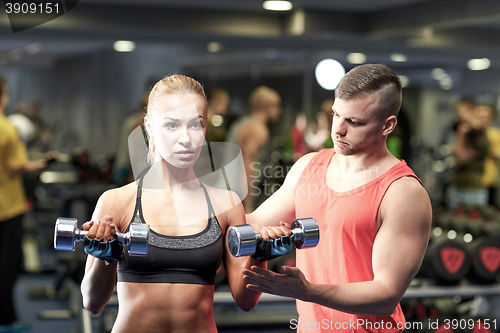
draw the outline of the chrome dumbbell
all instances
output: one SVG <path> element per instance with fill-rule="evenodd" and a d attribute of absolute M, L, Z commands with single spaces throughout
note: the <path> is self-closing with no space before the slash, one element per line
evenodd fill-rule
<path fill-rule="evenodd" d="M 54 248 L 58 250 L 74 251 L 76 242 L 83 241 L 88 232 L 77 228 L 77 219 L 71 218 L 59 217 L 56 221 L 54 233 Z M 136 256 L 146 256 L 148 252 L 149 225 L 145 224 L 138 224 L 134 223 L 129 225 L 129 232 L 125 233 L 115 233 L 118 240 L 128 246 L 128 254 Z"/>
<path fill-rule="evenodd" d="M 256 233 L 250 225 L 240 225 L 229 228 L 228 233 L 227 240 L 230 253 L 235 257 L 254 255 L 257 247 L 257 242 L 261 237 L 261 235 Z M 293 244 L 297 249 L 308 247 L 313 247 L 317 245 L 319 241 L 319 229 L 316 221 L 312 218 L 303 218 L 294 220 L 291 227 L 292 235 L 290 237 Z"/>

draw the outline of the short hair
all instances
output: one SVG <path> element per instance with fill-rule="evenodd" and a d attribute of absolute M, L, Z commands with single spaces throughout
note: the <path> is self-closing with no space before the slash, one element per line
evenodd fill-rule
<path fill-rule="evenodd" d="M 229 93 L 225 90 L 221 88 L 217 87 L 214 87 L 210 89 L 207 91 L 206 97 L 209 104 L 210 102 L 210 101 L 216 98 L 220 97 L 224 98 L 229 99 Z"/>
<path fill-rule="evenodd" d="M 382 118 L 391 115 L 397 115 L 401 107 L 402 95 L 402 88 L 401 83 L 397 75 L 389 68 L 381 64 L 364 64 L 353 68 L 342 78 L 335 90 L 335 98 L 350 100 L 365 96 L 367 94 L 381 92 L 380 104 L 377 110 Z"/>
<path fill-rule="evenodd" d="M 468 108 L 474 108 L 476 105 L 473 98 L 469 97 L 466 97 L 462 99 L 456 104 L 456 107 L 460 106 L 464 106 Z"/>
<path fill-rule="evenodd" d="M 249 98 L 249 104 L 250 110 L 258 109 L 259 108 L 269 99 L 268 96 L 274 94 L 279 95 L 277 91 L 269 87 L 265 86 L 259 86 L 252 91 Z"/>

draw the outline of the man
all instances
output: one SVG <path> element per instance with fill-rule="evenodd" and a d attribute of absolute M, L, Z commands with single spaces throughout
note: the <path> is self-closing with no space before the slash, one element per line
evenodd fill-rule
<path fill-rule="evenodd" d="M 312 217 L 319 223 L 320 239 L 317 247 L 297 250 L 297 267 L 283 266 L 280 274 L 254 267 L 244 272 L 247 288 L 297 299 L 298 322 L 290 321 L 291 328 L 297 328 L 299 332 L 401 332 L 406 323 L 399 302 L 420 266 L 428 243 L 431 221 L 431 207 L 428 195 L 420 182 L 406 164 L 391 155 L 386 146 L 386 138 L 395 128 L 401 103 L 401 85 L 397 76 L 386 66 L 369 64 L 356 67 L 346 74 L 335 90 L 335 101 L 332 107 L 333 113 L 332 136 L 334 148 L 306 155 L 297 161 L 288 174 L 283 186 L 248 217 L 248 221 L 256 230 L 279 221 L 291 221 L 296 218 Z M 282 228 L 265 228 L 260 232 L 265 239 L 290 233 L 288 224 L 281 222 Z"/>
<path fill-rule="evenodd" d="M 478 113 L 481 108 L 477 108 L 466 99 L 457 106 L 458 122 L 456 128 L 455 140 L 452 152 L 456 162 L 451 174 L 450 185 L 447 189 L 447 206 L 449 210 L 454 210 L 461 205 L 478 206 L 483 206 L 488 204 L 488 191 L 482 180 L 485 162 L 490 148 L 490 144 L 486 132 L 486 125 L 482 119 L 482 116 Z"/>
<path fill-rule="evenodd" d="M 207 92 L 207 119 L 206 142 L 221 142 L 225 141 L 227 125 L 226 127 L 224 116 L 226 115 L 230 102 L 230 96 L 228 92 L 222 88 L 214 87 Z"/>
<path fill-rule="evenodd" d="M 18 275 L 22 269 L 22 236 L 23 232 L 22 225 L 23 215 L 26 210 L 25 196 L 22 179 L 22 173 L 39 170 L 46 165 L 46 160 L 29 161 L 24 143 L 20 139 L 18 131 L 15 126 L 8 121 L 4 114 L 9 100 L 8 90 L 4 80 L 0 76 L 0 305 L 0 331 L 21 331 L 27 328 L 20 324 L 17 320 L 13 297 L 14 285 Z"/>
<path fill-rule="evenodd" d="M 253 211 L 253 196 L 251 191 L 251 187 L 255 188 L 254 181 L 256 177 L 256 172 L 259 168 L 254 164 L 260 160 L 260 155 L 263 149 L 268 142 L 270 137 L 270 132 L 267 125 L 278 120 L 281 112 L 281 99 L 279 94 L 275 90 L 265 86 L 261 86 L 253 90 L 249 98 L 250 110 L 250 115 L 242 118 L 237 121 L 230 127 L 227 141 L 235 143 L 240 147 L 244 162 L 247 179 L 248 189 L 248 194 L 243 201 L 246 213 Z"/>
<path fill-rule="evenodd" d="M 489 150 L 484 162 L 484 169 L 482 177 L 482 182 L 488 191 L 488 204 L 497 208 L 497 194 L 500 183 L 499 160 L 500 162 L 500 129 L 492 125 L 494 117 L 494 112 L 492 106 L 488 105 L 478 105 L 477 110 L 478 116 L 483 124 L 486 136 L 489 142 Z"/>

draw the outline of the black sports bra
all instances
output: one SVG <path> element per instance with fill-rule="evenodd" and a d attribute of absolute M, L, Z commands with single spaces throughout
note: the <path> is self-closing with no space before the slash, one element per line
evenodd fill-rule
<path fill-rule="evenodd" d="M 147 257 L 128 256 L 128 246 L 124 246 L 124 252 L 118 263 L 117 282 L 156 283 L 179 283 L 213 285 L 216 273 L 222 260 L 223 252 L 223 233 L 215 214 L 205 186 L 199 182 L 204 191 L 208 208 L 208 222 L 206 228 L 197 234 L 185 236 L 173 236 L 163 235 L 151 230 Z M 141 197 L 143 177 L 141 178 L 138 185 L 134 216 L 131 223 L 145 223 L 142 211 Z"/>

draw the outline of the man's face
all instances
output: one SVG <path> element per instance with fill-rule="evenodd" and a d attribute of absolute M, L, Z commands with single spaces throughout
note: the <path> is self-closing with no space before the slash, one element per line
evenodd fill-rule
<path fill-rule="evenodd" d="M 379 96 L 376 94 L 369 94 L 350 100 L 336 99 L 332 107 L 333 115 L 332 130 L 331 135 L 336 153 L 344 155 L 355 155 L 368 152 L 383 139 L 382 133 L 384 126 L 384 121 L 377 117 L 376 110 L 379 103 Z"/>
<path fill-rule="evenodd" d="M 274 122 L 278 121 L 282 109 L 281 104 L 281 99 L 279 95 L 277 94 L 271 94 L 266 102 L 267 113 L 269 114 L 270 122 Z"/>

